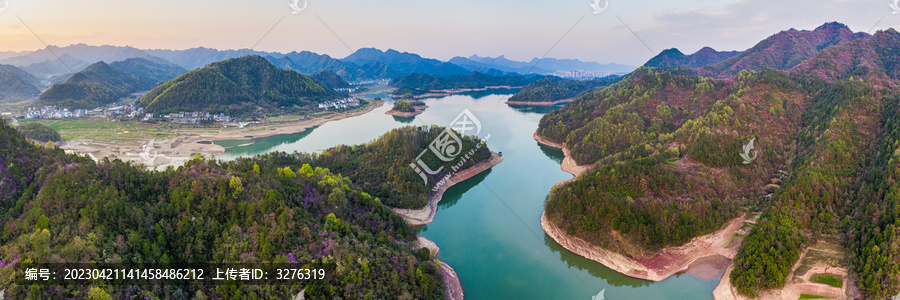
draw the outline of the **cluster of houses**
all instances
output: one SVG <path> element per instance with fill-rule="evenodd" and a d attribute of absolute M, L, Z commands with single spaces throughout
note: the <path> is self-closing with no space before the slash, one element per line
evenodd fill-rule
<path fill-rule="evenodd" d="M 23 117 L 26 119 L 55 119 L 78 118 L 104 117 L 109 118 L 128 117 L 137 119 L 141 118 L 145 121 L 151 120 L 155 117 L 153 113 L 144 113 L 144 109 L 131 104 L 127 105 L 104 108 L 102 107 L 90 110 L 82 109 L 75 109 L 59 108 L 54 106 L 32 107 L 27 108 Z M 204 121 L 210 121 L 220 123 L 232 122 L 232 118 L 222 113 L 216 114 L 212 114 L 208 112 L 181 112 L 170 114 L 157 116 L 174 123 L 185 124 L 199 124 Z"/>
<path fill-rule="evenodd" d="M 623 73 L 623 72 L 598 71 L 558 71 L 551 74 L 551 75 L 564 78 L 600 78 Z"/>
<path fill-rule="evenodd" d="M 170 120 L 174 123 L 183 124 L 199 124 L 204 121 L 210 121 L 218 123 L 224 123 L 232 121 L 231 117 L 224 114 L 225 113 L 213 114 L 206 112 L 181 112 L 159 116 L 165 119 Z M 148 114 L 150 119 L 154 116 L 152 114 Z M 146 115 L 144 119 L 149 119 Z"/>
<path fill-rule="evenodd" d="M 353 107 L 358 107 L 360 104 L 360 100 L 354 97 L 345 98 L 336 100 L 323 102 L 318 105 L 319 109 L 326 110 L 332 109 L 336 110 L 345 109 Z"/>

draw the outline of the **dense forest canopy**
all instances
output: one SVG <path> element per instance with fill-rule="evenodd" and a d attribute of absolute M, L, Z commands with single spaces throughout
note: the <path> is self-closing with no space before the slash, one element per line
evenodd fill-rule
<path fill-rule="evenodd" d="M 390 189 L 373 188 L 366 180 L 388 175 L 388 169 L 363 167 L 345 159 L 359 155 L 370 158 L 393 155 L 398 163 L 411 161 L 419 147 L 398 152 L 389 146 L 414 137 L 423 143 L 441 128 L 415 128 L 399 129 L 386 135 L 374 144 L 336 148 L 318 156 L 278 153 L 226 162 L 197 158 L 176 169 L 150 171 L 116 160 L 97 163 L 83 157 L 65 154 L 61 149 L 36 146 L 4 122 L 0 122 L 0 207 L 4 213 L 0 217 L 4 225 L 0 239 L 0 255 L 5 263 L 99 262 L 120 263 L 334 263 L 338 266 L 328 281 L 302 286 L 279 285 L 261 286 L 32 286 L 10 285 L 15 275 L 10 267 L 0 269 L 0 286 L 6 287 L 6 297 L 37 299 L 83 297 L 87 294 L 108 295 L 115 299 L 154 297 L 169 299 L 207 297 L 227 299 L 260 298 L 284 299 L 305 288 L 307 297 L 319 299 L 409 298 L 422 299 L 443 299 L 443 281 L 435 260 L 410 248 L 417 237 L 415 231 L 383 204 L 381 198 L 364 190 L 386 193 L 395 200 Z M 335 166 L 344 171 L 360 169 L 352 175 L 363 180 L 355 181 L 324 166 Z M 411 184 L 422 185 L 413 173 Z"/>
<path fill-rule="evenodd" d="M 46 125 L 39 123 L 35 122 L 21 125 L 15 128 L 23 134 L 26 138 L 38 141 L 44 143 L 49 141 L 58 142 L 62 141 L 60 134 L 52 128 Z"/>
<path fill-rule="evenodd" d="M 898 74 L 893 67 L 900 56 L 900 34 L 892 29 L 872 35 L 846 33 L 845 26 L 826 24 L 814 31 L 786 32 L 758 45 L 757 50 L 780 45 L 800 47 L 809 47 L 782 40 L 788 36 L 801 37 L 823 47 L 773 66 L 779 69 L 796 66 L 788 71 L 759 68 L 739 71 L 724 80 L 705 77 L 695 69 L 642 67 L 611 86 L 590 90 L 562 108 L 543 116 L 537 132 L 550 140 L 565 144 L 578 164 L 595 165 L 593 170 L 549 194 L 546 207 L 548 217 L 574 236 L 633 257 L 647 257 L 663 247 L 683 244 L 693 237 L 717 230 L 724 221 L 747 212 L 762 211 L 761 217 L 740 246 L 729 281 L 744 295 L 757 295 L 761 290 L 782 287 L 803 250 L 818 240 L 842 244 L 850 250 L 853 281 L 868 299 L 890 297 L 900 292 L 900 254 L 894 188 L 898 139 Z M 737 154 L 755 151 L 755 159 L 748 162 Z M 756 57 L 755 51 L 725 61 Z M 743 150 L 751 139 L 756 148 Z"/>
<path fill-rule="evenodd" d="M 318 83 L 315 79 L 297 72 L 278 68 L 260 56 L 245 56 L 214 63 L 200 69 L 188 72 L 174 79 L 161 84 L 143 96 L 137 103 L 149 113 L 170 113 L 182 111 L 199 111 L 226 112 L 233 115 L 261 110 L 273 110 L 296 107 L 310 109 L 321 102 L 334 99 L 340 95 L 333 90 Z"/>

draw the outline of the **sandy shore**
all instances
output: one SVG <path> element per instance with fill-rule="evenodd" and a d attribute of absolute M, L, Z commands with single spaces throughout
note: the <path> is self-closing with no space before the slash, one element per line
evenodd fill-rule
<path fill-rule="evenodd" d="M 505 103 L 510 105 L 527 106 L 553 106 L 559 104 L 568 103 L 574 101 L 573 97 L 568 99 L 565 99 L 553 101 L 506 101 Z"/>
<path fill-rule="evenodd" d="M 738 249 L 737 243 L 731 244 L 731 238 L 743 224 L 743 217 L 730 220 L 724 228 L 711 234 L 697 237 L 687 244 L 679 247 L 672 247 L 661 250 L 649 258 L 638 260 L 623 255 L 591 244 L 579 238 L 568 235 L 549 220 L 544 212 L 541 218 L 541 225 L 545 232 L 558 243 L 568 250 L 578 255 L 598 262 L 619 273 L 635 278 L 653 281 L 661 281 L 673 275 L 693 269 L 692 273 L 701 278 L 710 278 L 714 279 L 716 274 L 722 274 L 721 269 L 714 266 L 723 264 L 717 263 L 710 265 L 710 260 L 715 260 L 716 255 L 732 260 Z"/>
<path fill-rule="evenodd" d="M 439 268 L 444 280 L 444 290 L 448 300 L 462 300 L 464 297 L 464 293 L 458 276 L 454 269 L 444 262 L 440 262 Z M 434 242 L 424 237 L 419 236 L 413 250 L 417 250 L 421 248 L 429 248 L 432 259 L 437 259 L 440 250 Z"/>
<path fill-rule="evenodd" d="M 163 168 L 167 166 L 179 166 L 191 159 L 195 153 L 207 157 L 225 153 L 225 148 L 210 142 L 221 140 L 238 140 L 245 139 L 252 144 L 251 138 L 259 138 L 301 132 L 307 129 L 329 122 L 362 115 L 382 106 L 385 102 L 374 102 L 360 109 L 304 119 L 299 121 L 273 122 L 252 125 L 244 128 L 233 127 L 217 128 L 215 133 L 176 133 L 175 137 L 148 140 L 138 139 L 131 140 L 123 139 L 110 140 L 88 139 L 79 139 L 68 141 L 59 148 L 95 157 L 101 160 L 105 157 L 118 158 L 124 161 L 129 161 L 144 165 L 149 168 Z"/>
<path fill-rule="evenodd" d="M 734 259 L 740 241 L 734 241 L 733 237 L 744 224 L 744 216 L 728 221 L 723 229 L 707 235 L 696 237 L 683 246 L 666 248 L 658 252 L 651 257 L 638 260 L 591 244 L 579 238 L 570 236 L 549 220 L 545 211 L 541 217 L 541 225 L 545 232 L 559 244 L 568 250 L 578 255 L 598 262 L 622 274 L 636 278 L 653 281 L 660 281 L 678 273 L 689 272 L 700 278 L 714 279 L 722 274 L 724 267 L 728 265 L 725 260 Z M 536 132 L 533 137 L 540 143 L 549 146 L 562 149 L 565 157 L 560 167 L 563 171 L 573 174 L 574 178 L 559 182 L 552 188 L 556 188 L 575 179 L 583 173 L 588 171 L 594 166 L 580 166 L 572 159 L 568 148 L 562 143 L 551 141 Z"/>
<path fill-rule="evenodd" d="M 430 198 L 426 206 L 420 209 L 409 209 L 391 208 L 395 213 L 401 216 L 406 220 L 408 224 L 415 226 L 424 225 L 432 222 L 436 213 L 438 204 L 446 190 L 458 183 L 466 180 L 490 168 L 499 163 L 503 160 L 500 154 L 492 152 L 491 158 L 467 169 L 457 172 L 450 177 L 445 184 L 440 187 Z"/>

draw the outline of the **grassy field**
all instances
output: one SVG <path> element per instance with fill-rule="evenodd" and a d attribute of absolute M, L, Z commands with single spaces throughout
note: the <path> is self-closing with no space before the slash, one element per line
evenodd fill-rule
<path fill-rule="evenodd" d="M 844 267 L 847 265 L 844 258 L 845 256 L 845 250 L 835 245 L 824 243 L 818 243 L 808 250 L 807 254 L 802 260 L 794 273 L 797 276 L 804 274 L 817 265 L 821 266 L 826 264 L 830 266 Z"/>
<path fill-rule="evenodd" d="M 180 134 L 187 133 L 217 133 L 219 127 L 215 126 L 206 127 L 188 126 L 167 123 L 147 124 L 91 119 L 77 119 L 45 120 L 20 120 L 20 124 L 26 124 L 35 122 L 45 124 L 58 131 L 64 140 L 70 141 L 75 139 L 88 138 L 99 140 L 141 140 L 167 138 Z"/>
<path fill-rule="evenodd" d="M 800 299 L 826 299 L 826 297 L 818 295 L 808 294 L 801 294 L 799 298 Z"/>
<path fill-rule="evenodd" d="M 816 273 L 811 276 L 810 279 L 811 282 L 827 284 L 828 285 L 840 288 L 842 285 L 843 277 L 839 275 L 824 273 Z"/>

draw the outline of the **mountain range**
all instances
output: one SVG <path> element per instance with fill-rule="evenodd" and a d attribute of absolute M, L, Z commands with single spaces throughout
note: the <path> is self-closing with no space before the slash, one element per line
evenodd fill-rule
<path fill-rule="evenodd" d="M 76 44 L 64 47 L 51 46 L 32 52 L 0 52 L 0 64 L 7 64 L 19 67 L 40 78 L 47 80 L 55 76 L 64 75 L 63 79 L 99 61 L 118 61 L 130 58 L 160 58 L 188 70 L 195 70 L 211 63 L 248 55 L 260 55 L 279 67 L 293 70 L 306 74 L 313 74 L 323 69 L 334 71 L 346 80 L 388 79 L 413 73 L 422 73 L 435 76 L 464 75 L 477 71 L 491 75 L 504 75 L 508 73 L 523 73 L 530 72 L 544 74 L 558 71 L 601 70 L 615 72 L 630 72 L 634 67 L 615 64 L 602 65 L 598 63 L 549 58 L 539 59 L 535 58 L 530 62 L 520 62 L 509 60 L 502 56 L 495 58 L 485 58 L 474 56 L 467 58 L 457 57 L 447 62 L 429 58 L 424 58 L 417 54 L 388 49 L 384 51 L 373 48 L 362 48 L 342 59 L 332 57 L 307 51 L 284 53 L 256 51 L 248 49 L 230 50 L 220 50 L 202 47 L 183 50 L 155 49 L 139 49 L 128 46 L 94 46 L 82 44 Z M 537 63 L 539 68 L 531 67 Z"/>

